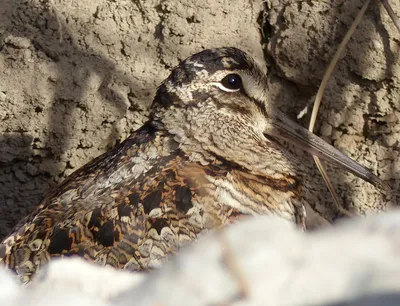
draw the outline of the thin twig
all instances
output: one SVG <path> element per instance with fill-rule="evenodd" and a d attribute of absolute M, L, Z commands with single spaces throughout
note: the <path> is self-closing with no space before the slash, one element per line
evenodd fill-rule
<path fill-rule="evenodd" d="M 388 14 L 392 20 L 394 24 L 400 33 L 400 21 L 398 17 L 395 14 L 388 0 L 381 0 L 381 2 L 385 8 Z"/>
<path fill-rule="evenodd" d="M 335 67 L 345 48 L 347 44 L 361 20 L 371 0 L 366 0 L 357 15 L 339 46 L 324 75 L 317 93 L 315 100 L 314 105 L 311 116 L 309 127 L 309 131 L 313 132 L 318 112 L 322 99 L 325 90 L 329 79 Z M 317 156 L 314 156 L 314 160 L 330 192 L 339 211 L 348 215 L 353 215 L 343 208 L 332 184 L 327 174 L 323 164 Z"/>
<path fill-rule="evenodd" d="M 339 212 L 347 216 L 352 217 L 355 215 L 344 208 L 343 207 L 340 202 L 340 200 L 335 190 L 333 185 L 329 179 L 328 173 L 327 172 L 319 158 L 315 156 L 313 156 L 313 157 L 318 169 L 320 172 L 331 194 Z"/>

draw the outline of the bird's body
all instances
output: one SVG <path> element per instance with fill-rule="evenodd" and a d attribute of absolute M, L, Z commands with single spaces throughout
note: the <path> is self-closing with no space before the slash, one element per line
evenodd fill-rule
<path fill-rule="evenodd" d="M 305 213 L 301 198 L 301 161 L 273 140 L 285 119 L 269 104 L 264 74 L 244 52 L 234 48 L 204 50 L 182 62 L 159 88 L 153 103 L 149 121 L 116 148 L 100 156 L 74 173 L 48 194 L 32 214 L 20 222 L 15 231 L 0 244 L 0 261 L 19 275 L 24 283 L 29 281 L 39 268 L 53 257 L 78 255 L 99 264 L 134 270 L 145 270 L 159 265 L 165 256 L 176 251 L 184 244 L 197 238 L 200 234 L 233 222 L 245 215 L 277 214 L 304 227 Z M 377 178 L 314 136 L 294 126 L 284 128 L 283 139 L 306 138 L 303 142 L 310 142 L 312 153 L 330 155 L 326 159 L 335 161 L 364 178 L 376 184 L 382 183 Z"/>

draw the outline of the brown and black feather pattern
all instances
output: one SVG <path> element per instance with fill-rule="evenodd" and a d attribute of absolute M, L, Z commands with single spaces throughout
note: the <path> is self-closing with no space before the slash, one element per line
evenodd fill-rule
<path fill-rule="evenodd" d="M 185 118 L 191 118 L 190 111 L 202 113 L 203 101 L 214 107 L 216 98 L 210 95 L 210 101 L 205 90 L 191 88 L 190 78 L 202 77 L 207 78 L 224 69 L 255 69 L 245 54 L 237 49 L 204 50 L 202 56 L 192 57 L 175 69 L 169 78 L 160 87 L 154 103 L 151 119 L 147 123 L 114 149 L 102 155 L 75 172 L 60 185 L 48 194 L 33 213 L 19 223 L 15 231 L 0 244 L 0 262 L 18 274 L 23 282 L 27 282 L 39 269 L 53 257 L 80 256 L 92 262 L 113 267 L 134 270 L 145 270 L 158 266 L 166 255 L 176 252 L 186 242 L 194 240 L 202 232 L 228 224 L 245 215 L 279 213 L 281 203 L 287 205 L 286 212 L 293 221 L 302 213 L 297 213 L 295 202 L 299 200 L 300 188 L 299 181 L 292 172 L 273 174 L 265 172 L 262 167 L 252 168 L 245 163 L 246 151 L 238 161 L 229 154 L 223 156 L 210 147 L 217 147 L 223 143 L 206 136 L 204 142 L 182 130 L 181 123 L 175 127 L 176 118 L 168 111 L 186 112 Z M 215 108 L 222 112 L 232 112 L 236 116 L 248 115 L 254 107 L 258 112 L 259 106 L 253 106 L 247 111 L 240 99 L 238 105 L 220 104 Z M 254 136 L 257 145 L 249 143 L 251 155 L 267 148 Z M 199 130 L 188 121 L 186 125 L 190 131 Z M 210 118 L 210 129 L 213 122 L 220 124 L 218 120 Z M 227 143 L 240 143 L 234 139 L 229 138 Z M 192 93 L 186 97 L 182 90 Z M 240 122 L 233 127 L 241 128 Z M 220 122 L 229 126 L 230 122 Z"/>
<path fill-rule="evenodd" d="M 71 175 L 61 186 L 47 196 L 36 210 L 13 235 L 7 238 L 1 247 L 0 255 L 7 266 L 13 269 L 27 281 L 41 265 L 45 264 L 53 257 L 78 255 L 99 264 L 134 270 L 144 270 L 157 266 L 166 255 L 177 250 L 184 243 L 195 239 L 199 233 L 206 229 L 212 229 L 231 222 L 243 214 L 236 209 L 222 206 L 218 208 L 216 187 L 208 178 L 225 180 L 228 173 L 234 176 L 234 183 L 246 193 L 252 193 L 262 202 L 269 190 L 265 186 L 265 176 L 257 176 L 248 174 L 235 165 L 217 160 L 212 164 L 204 166 L 189 161 L 169 137 L 147 124 L 113 150 L 106 153 Z M 275 187 L 296 192 L 297 186 L 286 180 L 274 181 Z"/>

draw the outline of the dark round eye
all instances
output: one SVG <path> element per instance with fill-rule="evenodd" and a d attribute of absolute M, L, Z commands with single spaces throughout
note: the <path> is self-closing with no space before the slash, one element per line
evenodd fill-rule
<path fill-rule="evenodd" d="M 237 74 L 229 74 L 223 78 L 221 82 L 221 83 L 226 89 L 235 91 L 240 89 L 242 86 L 242 81 L 241 77 Z"/>

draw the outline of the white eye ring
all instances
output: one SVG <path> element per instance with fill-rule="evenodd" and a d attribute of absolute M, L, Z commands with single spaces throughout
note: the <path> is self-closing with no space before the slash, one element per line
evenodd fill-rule
<path fill-rule="evenodd" d="M 218 87 L 220 89 L 227 92 L 236 92 L 240 90 L 240 88 L 236 89 L 230 89 L 226 87 L 219 82 L 213 82 L 209 83 L 211 84 Z"/>

